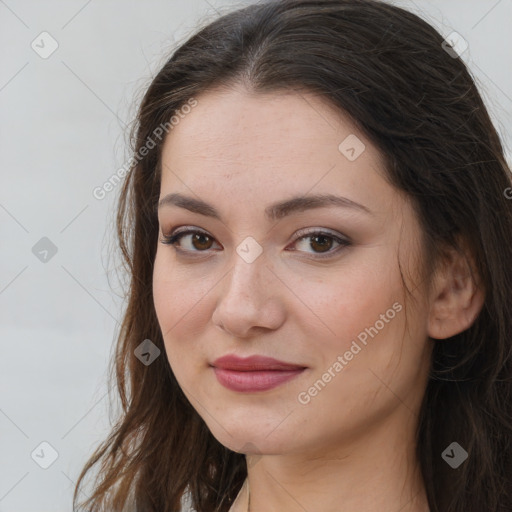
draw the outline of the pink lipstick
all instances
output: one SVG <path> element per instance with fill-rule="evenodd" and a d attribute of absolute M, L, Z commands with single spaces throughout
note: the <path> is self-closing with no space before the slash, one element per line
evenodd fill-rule
<path fill-rule="evenodd" d="M 256 355 L 245 358 L 241 358 L 234 355 L 227 355 L 215 360 L 212 364 L 215 374 L 219 382 L 225 387 L 234 391 L 245 392 L 263 391 L 272 389 L 285 382 L 301 374 L 307 368 L 300 365 L 288 363 L 264 356 L 260 356 Z"/>

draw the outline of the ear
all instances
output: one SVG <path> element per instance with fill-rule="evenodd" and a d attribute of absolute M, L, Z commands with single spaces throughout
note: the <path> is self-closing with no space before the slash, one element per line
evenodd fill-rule
<path fill-rule="evenodd" d="M 463 250 L 459 252 L 454 248 L 450 248 L 446 257 L 434 275 L 430 298 L 430 308 L 428 318 L 428 334 L 430 338 L 439 339 L 445 339 L 455 335 L 469 328 L 474 322 L 481 310 L 485 299 L 485 292 L 475 269 L 474 262 L 467 245 L 463 242 L 461 246 Z"/>

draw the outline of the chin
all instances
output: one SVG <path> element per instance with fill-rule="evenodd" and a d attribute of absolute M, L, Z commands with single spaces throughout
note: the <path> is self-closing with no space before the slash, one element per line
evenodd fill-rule
<path fill-rule="evenodd" d="M 235 427 L 226 426 L 226 430 L 217 424 L 208 426 L 214 437 L 224 446 L 233 451 L 240 453 L 256 455 L 264 453 L 279 453 L 284 446 L 285 440 L 282 438 L 290 437 L 281 432 L 279 437 L 269 437 L 267 430 L 257 423 L 253 423 L 241 425 L 239 424 Z"/>

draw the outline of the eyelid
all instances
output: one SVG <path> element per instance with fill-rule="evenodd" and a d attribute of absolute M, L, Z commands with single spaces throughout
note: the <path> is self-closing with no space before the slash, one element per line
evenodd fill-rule
<path fill-rule="evenodd" d="M 190 232 L 197 232 L 202 233 L 212 238 L 214 238 L 214 237 L 204 230 L 195 226 L 190 226 L 186 225 L 188 226 L 180 226 L 174 229 L 171 229 L 169 234 L 163 234 L 164 237 L 167 238 L 175 236 L 179 234 Z"/>
<path fill-rule="evenodd" d="M 314 227 L 310 228 L 304 228 L 300 229 L 294 233 L 295 241 L 305 236 L 313 234 L 317 234 L 321 232 L 330 236 L 340 238 L 346 242 L 350 242 L 350 239 L 346 236 L 340 233 L 331 230 L 327 228 Z M 213 239 L 216 239 L 211 234 L 204 230 L 195 226 L 190 226 L 180 226 L 174 229 L 171 229 L 169 234 L 162 233 L 164 238 L 169 238 L 183 233 L 193 232 L 197 232 L 202 233 L 208 236 Z"/>
<path fill-rule="evenodd" d="M 333 231 L 327 228 L 314 227 L 312 228 L 303 228 L 299 230 L 294 233 L 295 241 L 299 240 L 299 239 L 309 235 L 322 233 L 323 234 L 337 238 L 347 242 L 351 241 L 344 235 L 335 231 Z"/>

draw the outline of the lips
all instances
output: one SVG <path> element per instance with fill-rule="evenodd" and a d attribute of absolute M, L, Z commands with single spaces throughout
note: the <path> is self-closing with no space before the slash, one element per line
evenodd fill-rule
<path fill-rule="evenodd" d="M 241 358 L 234 355 L 227 355 L 215 360 L 212 364 L 215 374 L 218 380 L 222 385 L 231 390 L 245 392 L 269 390 L 301 374 L 306 368 L 304 366 L 277 360 L 269 357 L 256 355 L 245 358 Z"/>
<path fill-rule="evenodd" d="M 212 365 L 215 367 L 229 370 L 242 371 L 275 370 L 294 370 L 303 369 L 306 367 L 299 365 L 280 361 L 269 357 L 256 355 L 245 358 L 241 358 L 234 355 L 227 355 L 215 360 Z"/>

